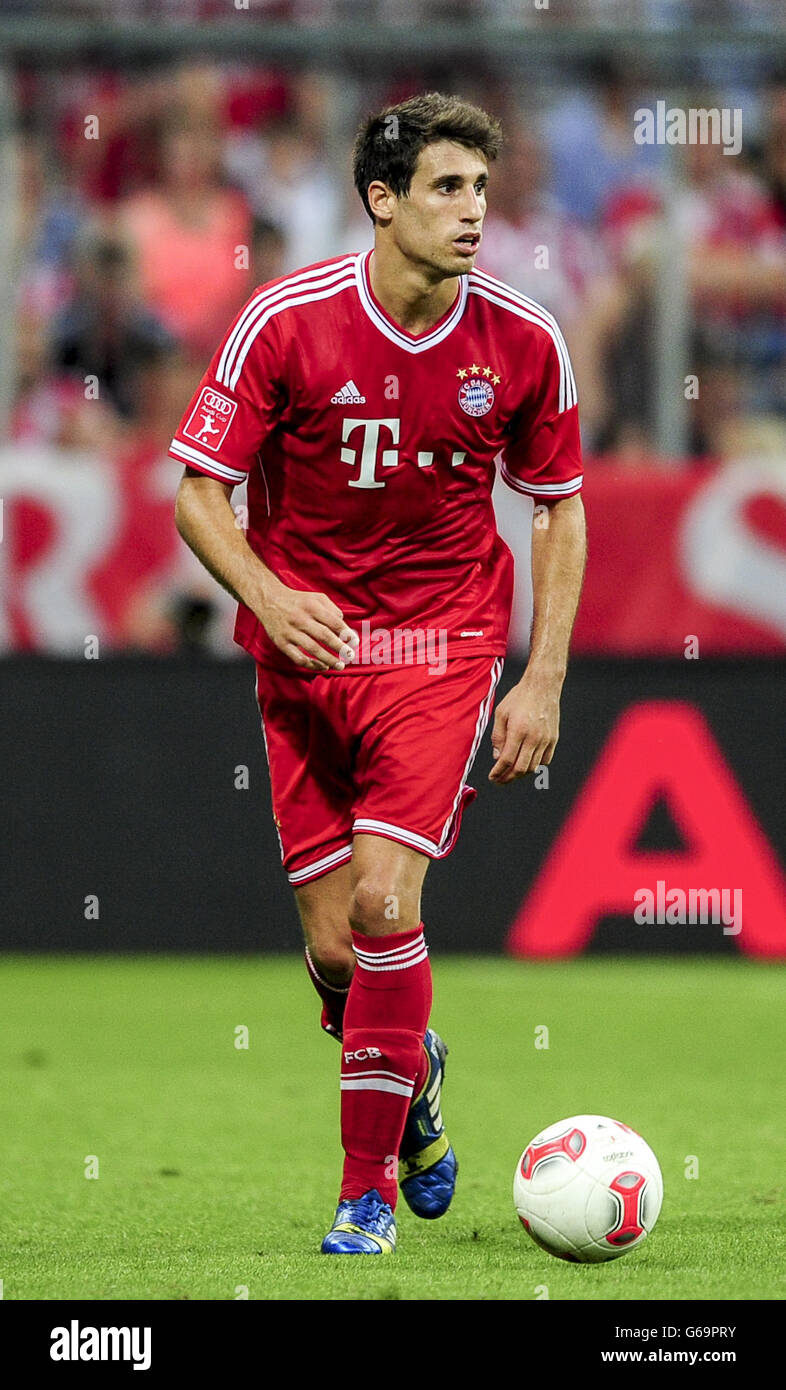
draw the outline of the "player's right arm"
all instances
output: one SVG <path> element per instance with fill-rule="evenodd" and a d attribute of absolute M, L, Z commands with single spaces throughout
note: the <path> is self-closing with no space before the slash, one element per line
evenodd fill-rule
<path fill-rule="evenodd" d="M 183 415 L 168 452 L 186 466 L 177 494 L 175 520 L 179 533 L 211 575 L 237 600 L 253 612 L 276 647 L 298 666 L 315 671 L 341 669 L 353 656 L 345 647 L 358 641 L 337 605 L 324 593 L 295 590 L 282 583 L 250 546 L 235 517 L 230 500 L 232 491 L 256 464 L 258 452 L 278 422 L 288 393 L 283 365 L 286 344 L 279 335 L 274 308 L 280 296 L 269 287 L 261 287 L 241 309 L 223 339 Z"/>
<path fill-rule="evenodd" d="M 276 646 L 297 665 L 316 671 L 342 669 L 352 655 L 347 649 L 353 635 L 337 605 L 324 593 L 294 590 L 283 584 L 250 547 L 237 523 L 230 501 L 233 484 L 225 483 L 187 467 L 181 480 L 175 503 L 175 522 L 180 535 L 211 575 L 238 601 L 243 603 L 253 611 Z"/>

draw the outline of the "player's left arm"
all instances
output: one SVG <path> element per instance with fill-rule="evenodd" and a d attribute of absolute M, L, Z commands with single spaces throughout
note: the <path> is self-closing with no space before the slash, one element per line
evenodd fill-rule
<path fill-rule="evenodd" d="M 560 697 L 566 674 L 570 639 L 582 586 L 586 557 L 586 524 L 580 490 L 583 482 L 576 388 L 567 349 L 557 324 L 550 319 L 551 329 L 542 329 L 537 349 L 531 348 L 533 367 L 520 415 L 512 426 L 510 443 L 503 451 L 501 479 L 515 491 L 531 497 L 535 503 L 532 536 L 532 580 L 534 607 L 529 660 L 522 679 L 497 705 L 492 732 L 492 747 L 495 761 L 488 780 L 503 786 L 551 762 L 559 735 Z"/>
<path fill-rule="evenodd" d="M 537 507 L 532 536 L 532 573 L 534 609 L 529 661 L 522 678 L 496 708 L 491 740 L 495 762 L 488 779 L 503 786 L 551 762 L 559 736 L 560 697 L 567 670 L 569 644 L 583 581 L 586 559 L 586 529 L 583 502 L 579 494 Z"/>

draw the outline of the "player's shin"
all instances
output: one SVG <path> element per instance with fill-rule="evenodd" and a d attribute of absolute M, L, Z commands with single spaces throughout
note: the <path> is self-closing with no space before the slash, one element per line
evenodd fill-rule
<path fill-rule="evenodd" d="M 416 930 L 382 937 L 372 937 L 353 931 L 353 943 L 357 964 L 344 1013 L 341 1078 L 341 1129 L 345 1158 L 340 1198 L 357 1198 L 374 1188 L 393 1209 L 397 1199 L 398 1155 L 409 1106 L 424 1071 L 423 1037 L 427 1027 L 432 997 L 431 973 L 421 922 Z"/>
<path fill-rule="evenodd" d="M 341 1041 L 346 1002 L 349 994 L 349 984 L 342 987 L 332 984 L 321 975 L 307 946 L 305 952 L 306 967 L 313 985 L 323 1004 L 321 1016 L 321 1026 L 329 1034 Z"/>

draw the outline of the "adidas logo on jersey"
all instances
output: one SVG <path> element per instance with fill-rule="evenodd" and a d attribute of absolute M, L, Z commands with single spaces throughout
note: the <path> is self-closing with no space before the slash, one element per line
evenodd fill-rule
<path fill-rule="evenodd" d="M 345 405 L 353 405 L 366 403 L 366 397 L 360 393 L 354 382 L 350 379 L 336 394 L 331 397 L 331 403 Z"/>

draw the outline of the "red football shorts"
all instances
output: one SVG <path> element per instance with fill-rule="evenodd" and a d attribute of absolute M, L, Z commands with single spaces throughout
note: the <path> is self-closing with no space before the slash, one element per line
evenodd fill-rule
<path fill-rule="evenodd" d="M 282 863 L 294 887 L 326 874 L 351 858 L 353 834 L 366 832 L 394 840 L 433 858 L 444 858 L 452 849 L 458 836 L 463 809 L 478 793 L 466 783 L 493 708 L 496 687 L 503 670 L 502 657 L 479 656 L 447 660 L 444 671 L 431 672 L 424 664 L 389 665 L 367 672 L 290 674 L 257 665 L 257 694 L 270 773 L 274 821 L 278 830 Z"/>

